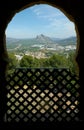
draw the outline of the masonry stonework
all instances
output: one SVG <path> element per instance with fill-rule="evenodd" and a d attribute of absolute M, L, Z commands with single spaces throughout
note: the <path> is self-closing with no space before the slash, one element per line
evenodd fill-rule
<path fill-rule="evenodd" d="M 0 103 L 2 100 L 2 103 L 1 102 L 0 106 L 2 105 L 2 107 L 0 109 L 0 113 L 2 113 L 0 117 L 0 121 L 2 119 L 5 109 L 3 109 L 5 102 L 3 101 L 6 99 L 2 97 L 5 97 L 5 81 L 6 69 L 8 62 L 8 57 L 6 47 L 6 36 L 5 32 L 8 25 L 16 13 L 17 13 L 29 7 L 34 5 L 35 4 L 48 4 L 53 6 L 59 9 L 73 22 L 74 22 L 77 35 L 77 55 L 76 59 L 79 69 L 80 82 L 81 88 L 81 90 L 83 86 L 84 76 L 82 76 L 84 72 L 84 62 L 83 64 L 84 48 L 83 50 L 84 46 L 84 21 L 83 16 L 84 18 L 83 8 L 81 0 L 24 0 L 10 0 L 12 1 L 6 0 L 1 0 L 0 3 Z M 83 92 L 81 92 L 81 96 L 83 99 Z M 81 110 L 82 112 L 82 109 Z M 3 110 L 3 113 L 2 111 Z"/>

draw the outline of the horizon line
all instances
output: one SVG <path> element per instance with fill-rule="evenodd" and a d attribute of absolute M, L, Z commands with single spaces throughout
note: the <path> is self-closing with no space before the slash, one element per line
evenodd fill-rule
<path fill-rule="evenodd" d="M 22 37 L 24 38 L 18 37 L 19 38 L 16 37 L 6 36 L 6 38 L 19 39 L 31 39 L 35 38 L 40 35 L 43 35 L 50 38 L 51 38 L 64 39 L 70 38 L 73 37 L 78 37 L 74 35 L 66 37 L 52 37 L 51 35 L 51 37 L 47 35 L 42 34 L 38 34 L 34 37 Z"/>

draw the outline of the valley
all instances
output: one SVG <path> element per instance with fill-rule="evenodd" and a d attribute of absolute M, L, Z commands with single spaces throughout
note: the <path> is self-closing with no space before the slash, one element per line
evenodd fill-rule
<path fill-rule="evenodd" d="M 23 39 L 8 38 L 6 39 L 7 45 L 7 51 L 10 53 L 14 53 L 17 58 L 20 59 L 25 55 L 30 55 L 37 58 L 45 58 L 50 56 L 55 53 L 59 53 L 68 55 L 69 52 L 72 51 L 76 50 L 76 37 L 71 37 L 64 39 L 55 38 L 51 38 L 42 34 L 38 35 L 35 38 Z"/>

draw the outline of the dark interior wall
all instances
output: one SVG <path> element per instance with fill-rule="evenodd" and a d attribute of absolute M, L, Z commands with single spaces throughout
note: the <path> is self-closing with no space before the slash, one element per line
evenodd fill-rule
<path fill-rule="evenodd" d="M 8 1 L 10 0 L 5 1 L 3 0 L 3 1 L 0 5 L 0 50 L 1 48 L 0 52 L 1 58 L 0 60 L 2 60 L 1 62 L 0 66 L 1 66 L 0 68 L 2 68 L 3 64 L 2 61 L 5 63 L 7 62 L 7 58 L 5 38 L 5 31 L 8 24 L 17 12 L 18 12 L 30 6 L 35 4 L 46 3 L 54 6 L 58 8 L 63 11 L 68 18 L 74 22 L 76 27 L 77 35 L 79 39 L 78 40 L 78 50 L 79 48 L 77 59 L 77 61 L 80 69 L 80 64 L 79 59 L 80 61 L 79 57 L 81 56 L 79 56 L 82 51 L 83 54 L 82 50 L 80 53 L 80 43 L 82 38 L 82 36 L 80 40 L 80 35 L 82 35 L 81 31 L 83 31 L 83 25 L 82 27 L 83 21 L 83 20 L 81 16 L 82 15 L 83 15 L 81 6 L 81 2 L 78 0 L 73 0 L 75 1 L 71 0 L 29 0 L 23 1 L 25 0 L 21 0 L 15 1 L 17 0 Z M 4 63 L 4 67 L 3 67 L 4 69 L 5 65 Z"/>
<path fill-rule="evenodd" d="M 1 0 L 0 3 L 0 102 L 3 101 L 0 106 L 3 106 L 0 109 L 0 113 L 2 113 L 2 116 L 0 116 L 1 120 L 4 113 L 5 109 L 4 110 L 3 107 L 5 103 L 4 101 L 5 99 L 3 98 L 5 94 L 5 86 L 4 82 L 5 78 L 5 72 L 8 60 L 7 60 L 8 58 L 6 48 L 6 42 L 5 38 L 6 38 L 5 34 L 5 30 L 6 30 L 8 24 L 14 16 L 15 14 L 24 9 L 32 5 L 37 4 L 44 3 L 52 5 L 55 7 L 56 7 L 63 11 L 67 17 L 75 23 L 76 30 L 77 34 L 77 57 L 76 59 L 79 67 L 79 71 L 80 81 L 81 89 L 82 91 L 83 85 L 83 83 L 84 77 L 82 76 L 84 72 L 84 65 L 83 60 L 84 52 L 83 48 L 84 38 L 84 22 L 83 18 L 84 16 L 83 12 L 83 8 L 81 0 L 10 0 L 12 1 L 6 0 Z M 81 91 L 81 98 L 83 98 L 83 92 Z M 81 107 L 81 112 L 84 112 L 82 111 L 83 107 Z M 3 109 L 3 113 L 2 110 L 2 108 Z"/>

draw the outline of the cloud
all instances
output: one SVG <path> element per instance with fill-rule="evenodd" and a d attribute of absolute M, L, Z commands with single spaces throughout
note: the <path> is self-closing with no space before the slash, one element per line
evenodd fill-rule
<path fill-rule="evenodd" d="M 40 33 L 42 33 L 50 36 L 63 37 L 74 35 L 75 35 L 75 30 L 74 25 L 60 10 L 54 7 L 48 5 L 42 4 L 38 5 L 35 5 L 25 10 L 19 14 L 15 16 L 12 23 L 12 20 L 9 27 L 8 27 L 6 31 L 7 35 L 13 36 L 12 35 L 15 37 L 31 37 L 36 35 Z M 28 18 L 28 22 L 27 20 Z"/>
<path fill-rule="evenodd" d="M 48 5 L 42 4 L 40 5 L 36 5 L 32 7 L 34 8 L 31 8 L 31 10 L 34 14 L 35 15 L 37 16 L 38 20 L 39 20 L 42 22 L 40 23 L 42 27 L 42 23 L 44 23 L 43 26 L 45 29 L 46 31 L 47 29 L 47 33 L 51 35 L 53 34 L 53 36 L 56 35 L 58 37 L 67 37 L 71 35 L 75 35 L 76 33 L 74 28 L 74 24 L 65 16 L 63 12 L 62 12 L 58 9 L 54 7 Z M 43 31 L 43 28 L 42 29 Z"/>
<path fill-rule="evenodd" d="M 48 23 L 48 25 L 53 27 L 58 25 L 58 26 L 62 25 L 63 27 L 63 24 L 70 22 L 68 18 L 58 9 L 54 7 L 47 5 L 38 5 L 40 6 L 37 5 L 35 6 L 32 8 L 31 8 L 33 12 L 39 19 L 43 21 L 44 20 L 46 20 Z"/>
<path fill-rule="evenodd" d="M 32 11 L 38 16 L 39 16 L 43 13 L 42 12 L 39 8 L 35 9 Z"/>
<path fill-rule="evenodd" d="M 40 18 L 45 18 L 43 19 L 47 18 L 51 18 L 60 17 L 64 14 L 61 12 L 59 12 L 61 11 L 51 6 L 47 5 L 40 5 L 38 6 L 36 5 L 31 8 L 31 9 L 35 14 L 36 15 Z"/>

